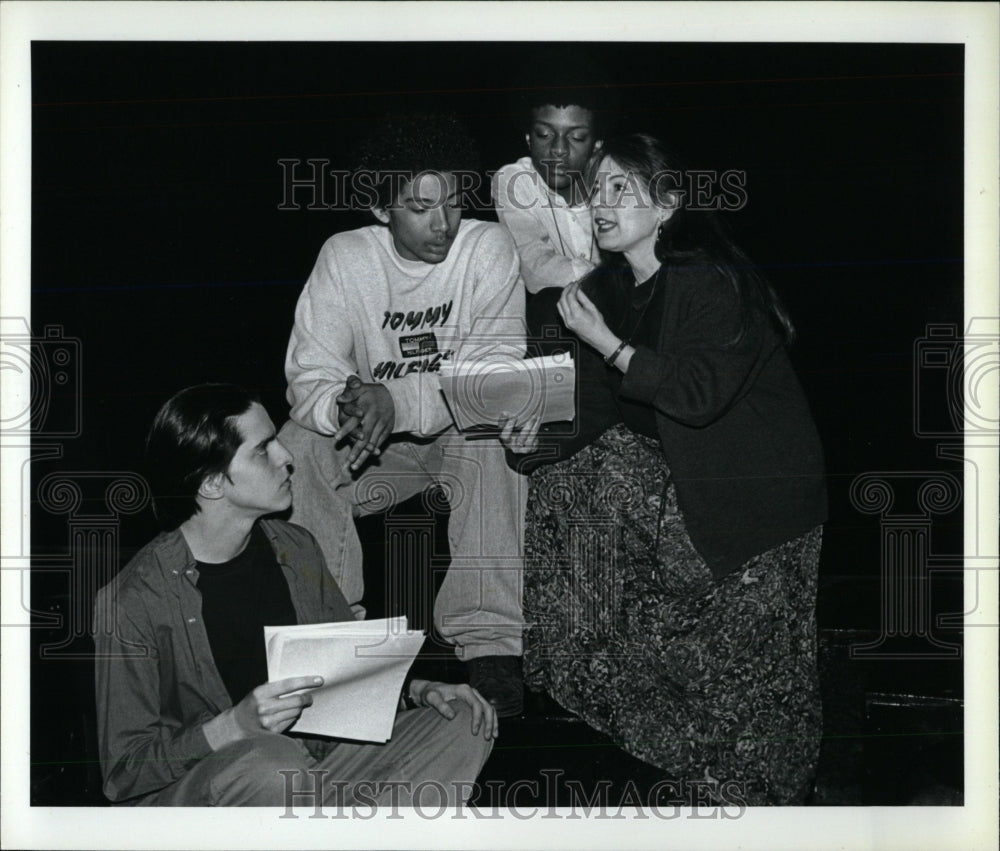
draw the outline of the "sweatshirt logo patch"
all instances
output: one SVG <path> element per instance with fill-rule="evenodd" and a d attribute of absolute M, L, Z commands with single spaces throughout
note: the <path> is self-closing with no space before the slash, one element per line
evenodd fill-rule
<path fill-rule="evenodd" d="M 446 324 L 453 307 L 453 299 L 442 305 L 429 307 L 424 310 L 403 312 L 399 311 L 383 311 L 382 329 L 388 328 L 392 330 L 407 330 L 412 331 Z"/>
<path fill-rule="evenodd" d="M 431 332 L 399 338 L 400 351 L 403 358 L 415 357 L 435 354 L 439 352 L 436 336 Z"/>

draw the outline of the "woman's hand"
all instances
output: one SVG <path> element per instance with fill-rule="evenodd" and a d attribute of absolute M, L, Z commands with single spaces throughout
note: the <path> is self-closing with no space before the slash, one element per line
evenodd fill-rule
<path fill-rule="evenodd" d="M 604 358 L 616 349 L 620 341 L 608 327 L 601 313 L 589 298 L 582 292 L 579 280 L 569 285 L 564 289 L 557 306 L 561 317 L 568 328 L 573 331 L 586 343 L 592 345 Z"/>
<path fill-rule="evenodd" d="M 538 435 L 541 424 L 540 416 L 531 417 L 522 428 L 515 428 L 516 424 L 515 420 L 502 415 L 498 424 L 501 429 L 499 440 L 504 447 L 517 454 L 530 454 L 538 449 Z"/>
<path fill-rule="evenodd" d="M 498 721 L 494 707 L 475 689 L 467 684 L 454 684 L 414 679 L 410 685 L 410 697 L 417 705 L 431 707 L 448 720 L 453 720 L 456 715 L 455 710 L 448 703 L 452 700 L 459 700 L 469 705 L 472 711 L 472 724 L 471 731 L 474 736 L 481 732 L 486 740 L 495 739 L 498 735 Z"/>

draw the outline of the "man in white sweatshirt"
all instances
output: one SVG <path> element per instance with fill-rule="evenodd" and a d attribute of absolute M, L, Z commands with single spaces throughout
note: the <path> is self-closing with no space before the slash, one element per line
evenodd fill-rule
<path fill-rule="evenodd" d="M 443 363 L 502 355 L 524 355 L 524 291 L 518 284 L 519 259 L 510 235 L 498 224 L 461 219 L 461 179 L 479 168 L 474 147 L 459 123 L 445 116 L 388 116 L 365 146 L 357 185 L 372 188 L 374 224 L 332 236 L 324 245 L 298 303 L 285 364 L 291 416 L 279 436 L 295 457 L 293 520 L 317 536 L 331 571 L 352 606 L 363 597 L 362 555 L 353 516 L 381 511 L 437 483 L 448 496 L 451 564 L 435 602 L 435 626 L 468 665 L 470 681 L 504 717 L 521 713 L 521 590 L 526 480 L 509 469 L 496 439 L 467 440 L 457 432 L 440 391 L 438 376 Z"/>

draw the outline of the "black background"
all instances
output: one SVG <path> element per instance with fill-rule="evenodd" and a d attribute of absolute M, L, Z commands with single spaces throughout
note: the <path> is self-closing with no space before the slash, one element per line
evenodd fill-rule
<path fill-rule="evenodd" d="M 367 121 L 386 110 L 425 105 L 462 114 L 480 143 L 484 169 L 495 169 L 525 153 L 523 134 L 506 96 L 512 80 L 523 78 L 545 45 L 477 43 L 34 43 L 32 50 L 32 325 L 57 325 L 80 342 L 83 368 L 79 388 L 83 434 L 63 443 L 63 458 L 35 464 L 34 481 L 50 470 L 139 470 L 143 435 L 161 401 L 184 385 L 227 379 L 259 389 L 278 427 L 285 418 L 283 360 L 296 300 L 323 241 L 336 230 L 365 223 L 357 214 L 306 209 L 282 210 L 283 174 L 278 159 L 328 158 L 332 167 L 349 167 L 351 147 Z M 862 471 L 959 469 L 935 457 L 935 442 L 914 434 L 914 346 L 929 323 L 962 323 L 963 46 L 959 45 L 839 44 L 612 44 L 588 46 L 618 90 L 621 130 L 644 130 L 665 139 L 696 168 L 745 170 L 748 204 L 729 215 L 739 241 L 764 268 L 792 312 L 800 337 L 792 352 L 826 447 L 831 503 L 822 574 L 876 576 L 880 566 L 878 518 L 858 513 L 848 499 L 849 484 Z M 33 512 L 35 551 L 56 552 L 65 541 L 65 517 Z M 123 545 L 140 545 L 156 531 L 148 510 L 128 520 L 121 529 Z M 934 546 L 945 552 L 960 548 L 959 511 L 937 521 Z M 920 402 L 940 422 L 948 417 L 941 383 Z M 582 62 L 566 71 L 569 79 L 587 75 Z"/>
<path fill-rule="evenodd" d="M 506 97 L 513 81 L 529 78 L 542 44 L 35 42 L 32 47 L 32 331 L 54 326 L 79 343 L 79 381 L 33 387 L 35 409 L 49 401 L 48 429 L 78 406 L 83 429 L 73 439 L 36 435 L 32 477 L 32 604 L 36 613 L 60 613 L 62 625 L 34 631 L 32 682 L 33 800 L 40 803 L 99 802 L 91 669 L 82 630 L 95 577 L 102 582 L 157 531 L 150 509 L 110 520 L 109 537 L 71 545 L 72 529 L 101 526 L 107 495 L 89 490 L 75 519 L 48 509 L 37 488 L 48 474 L 110 474 L 141 470 L 143 437 L 155 412 L 170 393 L 207 380 L 234 381 L 258 390 L 278 427 L 287 416 L 283 362 L 297 297 L 326 237 L 366 221 L 359 213 L 307 209 L 283 210 L 283 159 L 327 158 L 333 168 L 349 168 L 352 145 L 369 121 L 387 110 L 427 106 L 459 112 L 478 139 L 484 168 L 493 170 L 525 154 L 523 132 Z M 959 462 L 937 458 L 939 439 L 918 436 L 914 411 L 940 432 L 950 426 L 946 370 L 915 369 L 915 347 L 930 323 L 961 326 L 963 318 L 963 49 L 962 45 L 613 43 L 586 46 L 617 87 L 622 131 L 644 130 L 664 139 L 696 169 L 745 170 L 748 204 L 728 217 L 743 248 L 762 266 L 791 311 L 800 335 L 791 352 L 825 443 L 831 508 L 821 565 L 819 615 L 829 646 L 846 655 L 855 628 L 878 634 L 882 604 L 880 518 L 853 507 L 848 489 L 860 473 L 961 472 Z M 886 766 L 913 773 L 915 742 L 931 741 L 918 723 L 855 717 L 872 690 L 925 694 L 961 692 L 961 663 L 848 667 L 821 660 L 828 720 L 822 786 L 843 790 L 831 802 L 905 803 L 910 792 Z M 934 553 L 961 553 L 961 507 L 932 524 Z M 961 784 L 961 731 L 923 761 L 950 769 Z M 954 610 L 961 601 L 960 581 L 930 599 L 935 613 Z M 536 740 L 563 736 L 545 719 L 537 730 L 525 721 L 526 755 Z M 860 757 L 861 742 L 901 742 L 900 756 L 872 746 Z M 571 82 L 587 77 L 587 63 L 579 59 L 565 70 Z M 47 657 L 40 645 L 59 640 L 68 627 L 73 634 Z M 541 86 L 563 84 L 550 62 Z M 863 795 L 850 790 L 864 774 L 871 789 Z M 894 509 L 905 514 L 916 507 L 902 499 Z M 898 737 L 910 726 L 924 738 Z M 60 457 L 43 457 L 56 444 Z"/>

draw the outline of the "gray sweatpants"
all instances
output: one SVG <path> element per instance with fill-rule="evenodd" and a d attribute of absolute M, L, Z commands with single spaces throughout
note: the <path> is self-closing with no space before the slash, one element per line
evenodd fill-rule
<path fill-rule="evenodd" d="M 527 479 L 508 468 L 502 446 L 496 439 L 468 440 L 451 428 L 433 440 L 389 440 L 378 457 L 371 458 L 354 476 L 343 466 L 351 445 L 346 440 L 337 446 L 331 437 L 321 435 L 288 421 L 277 436 L 294 457 L 292 522 L 302 525 L 317 537 L 331 572 L 350 604 L 355 605 L 363 598 L 362 552 L 353 517 L 381 512 L 437 483 L 446 491 L 450 512 L 448 533 L 452 561 L 434 604 L 435 625 L 463 661 L 489 655 L 520 655 L 523 620 L 521 605 Z"/>

